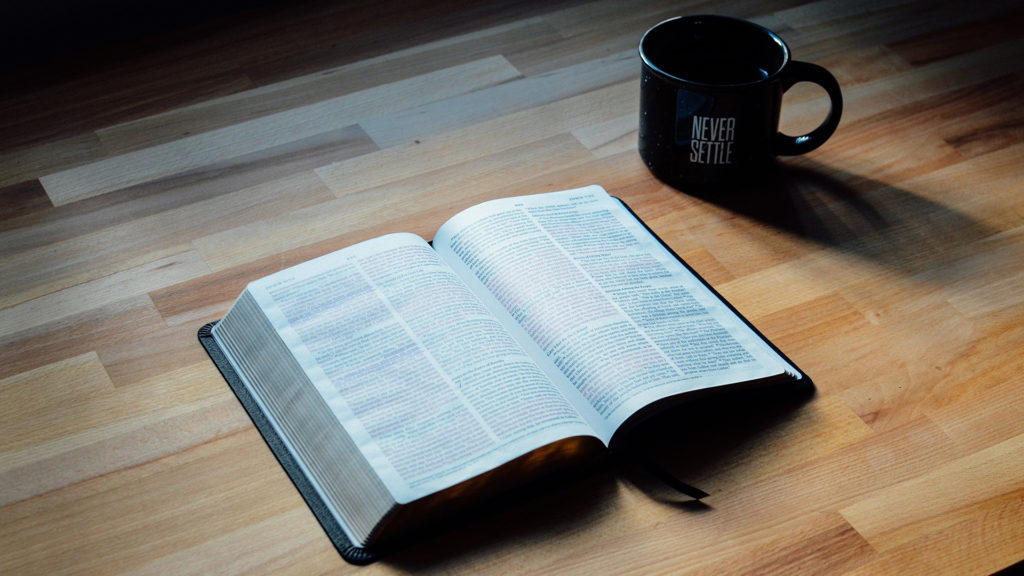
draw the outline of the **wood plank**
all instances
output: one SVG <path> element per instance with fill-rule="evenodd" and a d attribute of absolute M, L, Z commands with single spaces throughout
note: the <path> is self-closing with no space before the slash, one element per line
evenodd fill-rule
<path fill-rule="evenodd" d="M 69 434 L 63 440 L 58 453 L 52 446 L 41 446 L 12 454 L 19 461 L 0 473 L 5 486 L 0 495 L 0 500 L 5 505 L 26 501 L 81 482 L 111 474 L 118 474 L 128 468 L 208 442 L 221 436 L 251 427 L 251 421 L 229 393 L 216 401 L 208 399 L 193 401 L 184 409 L 162 412 L 154 410 L 146 414 L 127 415 L 118 410 L 118 420 L 93 425 L 88 433 Z M 129 396 L 126 401 L 137 400 Z"/>
<path fill-rule="evenodd" d="M 94 133 L 73 135 L 36 145 L 25 146 L 19 149 L 6 151 L 0 158 L 0 186 L 6 187 L 28 181 L 34 181 L 46 174 L 66 169 L 92 161 L 105 155 L 105 151 Z M 51 202 L 47 196 L 47 203 Z"/>
<path fill-rule="evenodd" d="M 539 107 L 631 79 L 636 73 L 635 58 L 632 51 L 626 51 L 553 71 L 547 74 L 516 79 L 497 85 L 401 111 L 392 115 L 370 119 L 359 124 L 382 149 L 405 144 L 490 119 L 496 109 L 505 115 Z"/>
<path fill-rule="evenodd" d="M 223 161 L 354 125 L 364 114 L 378 115 L 500 82 L 516 77 L 519 73 L 502 57 L 494 57 L 414 77 L 349 95 L 345 95 L 168 142 L 45 176 L 40 179 L 54 204 L 61 205 L 144 182 L 194 170 L 213 162 Z"/>
<path fill-rule="evenodd" d="M 114 387 L 95 353 L 91 352 L 59 362 L 7 377 L 0 381 L 0 392 L 3 398 L 0 420 L 7 432 L 4 446 L 6 454 L 33 442 L 51 439 L 66 434 L 68 425 L 72 429 L 89 427 L 89 423 L 81 423 L 68 418 L 67 412 L 74 404 L 115 391 Z M 8 456 L 3 459 L 4 468 L 16 463 Z"/>
<path fill-rule="evenodd" d="M 192 542 L 177 552 L 158 557 L 123 572 L 131 576 L 162 575 L 170 570 L 179 575 L 203 576 L 211 572 L 228 573 L 296 575 L 300 576 L 317 573 L 326 565 L 337 565 L 337 552 L 317 532 L 316 521 L 305 507 L 295 506 L 279 514 L 260 520 L 253 520 L 238 529 L 212 534 L 208 540 Z M 282 549 L 280 545 L 280 533 L 293 533 L 302 535 L 290 548 Z M 238 549 L 253 547 L 253 553 L 239 555 Z"/>
<path fill-rule="evenodd" d="M 8 236 L 12 243 L 46 242 L 38 246 L 15 252 L 2 261 L 10 275 L 0 279 L 5 294 L 1 300 L 5 305 L 14 305 L 86 282 L 94 281 L 109 275 L 190 250 L 193 238 L 225 226 L 257 220 L 298 207 L 314 205 L 331 197 L 317 177 L 308 171 L 268 181 L 236 191 L 214 195 L 209 187 L 198 184 L 194 201 L 145 214 L 135 214 L 133 218 L 60 240 L 55 238 L 48 242 L 36 233 L 31 236 L 14 231 Z M 186 199 L 179 189 L 173 189 L 170 194 L 161 195 Z M 63 218 L 53 218 L 52 225 L 56 227 L 68 221 Z M 40 273 L 40 263 L 46 263 L 46 273 Z"/>
<path fill-rule="evenodd" d="M 0 311 L 0 337 L 9 336 L 48 323 L 61 321 L 81 311 L 107 306 L 140 294 L 205 274 L 210 270 L 199 254 L 192 250 L 172 255 L 94 280 L 16 304 Z"/>
<path fill-rule="evenodd" d="M 659 572 L 697 575 L 702 574 L 721 573 L 754 575 L 779 573 L 812 575 L 845 574 L 851 569 L 874 559 L 877 555 L 857 531 L 838 515 L 819 513 L 784 523 L 763 532 L 722 541 L 712 549 L 693 554 L 693 560 L 681 566 L 676 560 L 668 558 L 642 568 L 650 573 Z"/>
<path fill-rule="evenodd" d="M 1015 501 L 1019 503 L 1024 495 L 1024 472 L 1019 461 L 1011 456 L 1024 448 L 1024 435 L 1019 435 L 1000 443 L 956 460 L 936 470 L 884 490 L 841 510 L 842 514 L 873 547 L 881 552 L 887 552 L 907 543 L 926 539 L 928 534 L 942 530 L 977 515 L 979 511 L 970 505 L 979 500 L 1002 507 Z M 901 514 L 893 515 L 884 513 L 895 508 L 897 501 Z M 1024 526 L 1019 533 L 1024 536 Z"/>
<path fill-rule="evenodd" d="M 1014 439 L 1019 429 L 1016 424 L 1024 414 L 1024 398 L 1018 392 L 1024 375 L 1018 373 L 1001 379 L 999 384 L 967 395 L 962 401 L 929 411 L 929 416 L 956 442 L 961 445 L 961 452 L 966 456 L 998 444 Z"/>
<path fill-rule="evenodd" d="M 358 92 L 413 76 L 442 70 L 447 67 L 469 63 L 513 50 L 522 43 L 524 30 L 529 29 L 532 38 L 539 36 L 543 21 L 534 18 L 520 20 L 432 42 L 288 79 L 255 87 L 168 111 L 101 128 L 95 132 L 109 152 L 121 153 L 171 141 L 181 137 L 231 125 L 256 118 Z"/>
<path fill-rule="evenodd" d="M 135 297 L 116 301 L 111 304 L 84 311 L 79 311 L 53 324 L 42 324 L 1 340 L 0 353 L 0 373 L 3 377 L 12 376 L 72 357 L 95 352 L 100 347 L 138 338 L 143 338 L 154 332 L 160 317 L 148 295 L 140 295 Z"/>
<path fill-rule="evenodd" d="M 612 155 L 635 150 L 638 131 L 636 126 L 637 120 L 637 114 L 630 114 L 576 129 L 571 132 L 580 142 L 598 157 L 606 157 Z"/>
<path fill-rule="evenodd" d="M 628 82 L 596 90 L 590 93 L 504 116 L 458 130 L 454 130 L 429 138 L 421 138 L 419 142 L 394 147 L 320 168 L 317 172 L 339 197 L 370 188 L 413 177 L 420 173 L 460 164 L 478 158 L 522 146 L 593 124 L 619 117 L 627 110 L 632 110 L 637 92 L 636 83 Z M 380 170 L 379 166 L 387 166 L 388 170 Z M 501 134 L 502 138 L 495 138 L 494 134 Z"/>
<path fill-rule="evenodd" d="M 542 174 L 549 170 L 545 166 L 559 166 L 584 161 L 592 157 L 575 139 L 567 136 L 552 138 L 476 159 L 454 166 L 444 166 L 404 181 L 391 181 L 387 185 L 349 193 L 334 201 L 291 212 L 261 225 L 226 230 L 195 239 L 195 244 L 209 264 L 216 270 L 237 266 L 253 259 L 332 237 L 343 231 L 362 230 L 372 223 L 372 214 L 385 214 L 389 219 L 467 198 L 477 197 L 493 186 L 504 184 L 528 167 L 532 171 Z M 346 185 L 360 176 L 348 170 L 331 167 L 330 172 L 338 175 L 340 185 Z M 414 230 L 432 239 L 434 230 Z M 434 229 L 443 222 L 437 221 Z M 329 180 L 329 187 L 336 184 Z"/>
<path fill-rule="evenodd" d="M 975 504 L 961 515 L 960 521 L 942 530 L 928 533 L 928 537 L 914 540 L 892 550 L 877 560 L 849 573 L 857 576 L 869 574 L 890 574 L 921 570 L 932 573 L 964 574 L 993 573 L 1019 565 L 1021 557 L 1024 553 L 1024 533 L 1021 528 L 1024 523 L 1024 493 L 1019 492 L 994 502 L 986 501 L 981 505 Z M 1014 573 L 1018 568 L 1007 573 Z"/>
<path fill-rule="evenodd" d="M 38 181 L 34 180 L 0 187 L 0 222 L 46 209 L 52 206 L 44 190 Z"/>
<path fill-rule="evenodd" d="M 267 477 L 263 472 L 277 465 L 253 429 L 246 432 L 227 436 L 216 442 L 198 444 L 194 447 L 128 470 L 124 474 L 102 476 L 38 497 L 0 508 L 0 569 L 12 573 L 94 573 L 113 563 L 119 573 L 144 563 L 151 554 L 173 542 L 175 546 L 197 545 L 249 522 L 259 522 L 271 519 L 300 503 L 294 489 L 284 497 L 264 498 L 241 517 L 228 513 L 244 505 L 246 487 L 254 482 L 269 486 L 267 496 L 291 485 L 283 473 L 276 472 Z M 32 543 L 45 536 L 47 553 L 40 557 L 32 554 Z M 153 506 L 162 502 L 174 502 L 173 510 L 158 514 L 153 513 Z M 211 459 L 227 465 L 209 467 Z M 193 498 L 196 493 L 209 494 L 208 498 Z"/>

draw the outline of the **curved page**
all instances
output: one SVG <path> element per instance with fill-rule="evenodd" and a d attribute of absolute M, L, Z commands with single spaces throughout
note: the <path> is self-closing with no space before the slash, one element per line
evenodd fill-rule
<path fill-rule="evenodd" d="M 605 442 L 631 414 L 659 399 L 700 389 L 761 379 L 797 371 L 793 368 L 652 235 L 620 201 L 608 195 L 600 186 L 489 201 L 463 211 L 447 222 L 434 238 L 434 248 L 461 274 L 494 297 L 492 304 L 503 309 L 572 385 L 568 394 L 587 414 Z"/>

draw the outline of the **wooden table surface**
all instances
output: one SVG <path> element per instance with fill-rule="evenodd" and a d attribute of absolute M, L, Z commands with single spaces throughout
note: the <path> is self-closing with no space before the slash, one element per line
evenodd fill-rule
<path fill-rule="evenodd" d="M 415 571 L 457 573 L 991 574 L 1024 560 L 1024 41 L 1024 6 L 1017 2 L 807 2 L 509 1 L 413 3 L 387 1 L 285 3 L 3 73 L 0 107 L 0 574 L 375 574 Z M 220 317 L 249 280 L 380 233 L 409 230 L 427 237 L 454 211 L 486 199 L 595 184 L 627 201 L 659 235 L 815 380 L 816 394 L 798 401 L 721 406 L 665 428 L 673 469 L 710 494 L 702 505 L 678 501 L 609 464 L 488 510 L 368 568 L 351 567 L 340 558 L 195 338 L 198 327 Z M 640 37 L 646 28 L 676 14 L 713 11 L 752 19 L 779 31 L 797 58 L 822 64 L 838 76 L 847 104 L 835 136 L 816 152 L 782 161 L 783 172 L 746 202 L 695 197 L 663 185 L 648 173 L 636 154 Z M 801 84 L 787 95 L 782 127 L 795 134 L 824 116 L 824 93 Z"/>

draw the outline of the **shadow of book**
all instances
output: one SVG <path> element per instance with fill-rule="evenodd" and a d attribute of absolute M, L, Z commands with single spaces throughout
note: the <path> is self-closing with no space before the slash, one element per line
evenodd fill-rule
<path fill-rule="evenodd" d="M 911 275 L 929 271 L 932 279 L 943 280 L 942 265 L 967 255 L 973 244 L 994 234 L 996 230 L 951 207 L 905 189 L 822 166 L 807 159 L 775 164 L 766 176 L 756 181 L 726 189 L 717 188 L 712 191 L 686 191 L 689 195 L 802 238 L 875 262 Z"/>
<path fill-rule="evenodd" d="M 488 558 L 521 547 L 524 541 L 548 541 L 598 523 L 616 506 L 617 490 L 615 471 L 608 461 L 607 451 L 595 451 L 591 458 L 580 464 L 536 478 L 517 488 L 469 509 L 438 518 L 428 526 L 396 544 L 380 561 L 404 572 L 415 572 L 440 568 L 445 565 L 472 562 L 471 558 Z"/>
<path fill-rule="evenodd" d="M 627 435 L 613 442 L 611 450 L 595 450 L 594 456 L 580 465 L 550 474 L 475 508 L 434 521 L 430 527 L 397 544 L 381 561 L 403 571 L 417 571 L 468 561 L 471 557 L 486 558 L 521 547 L 524 542 L 553 540 L 597 526 L 619 506 L 619 482 L 626 480 L 653 499 L 673 506 L 681 512 L 696 514 L 713 508 L 675 485 L 693 480 L 696 484 L 688 489 L 700 491 L 700 480 L 713 475 L 722 463 L 751 452 L 772 429 L 792 420 L 792 415 L 815 395 L 814 385 L 806 379 L 800 382 L 705 395 L 661 412 L 631 427 Z"/>
<path fill-rule="evenodd" d="M 612 447 L 616 457 L 616 466 L 619 476 L 629 481 L 654 500 L 673 505 L 682 510 L 697 512 L 711 509 L 717 486 L 716 479 L 731 467 L 743 467 L 743 461 L 755 459 L 768 450 L 775 433 L 794 419 L 794 415 L 812 399 L 816 392 L 812 383 L 805 380 L 756 389 L 726 391 L 697 397 L 653 416 L 636 425 Z M 710 505 L 703 496 L 710 496 Z"/>

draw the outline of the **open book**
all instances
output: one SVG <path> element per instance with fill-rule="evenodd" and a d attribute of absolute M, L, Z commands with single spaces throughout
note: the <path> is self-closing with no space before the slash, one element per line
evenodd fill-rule
<path fill-rule="evenodd" d="M 432 243 L 412 234 L 392 234 L 368 240 L 251 282 L 221 321 L 206 326 L 199 336 L 346 560 L 360 563 L 446 507 L 474 501 L 552 466 L 568 465 L 597 446 L 607 446 L 618 431 L 648 412 L 702 390 L 800 379 L 805 377 L 648 230 L 623 203 L 596 186 L 573 190 L 488 201 L 459 213 L 440 227 Z"/>

